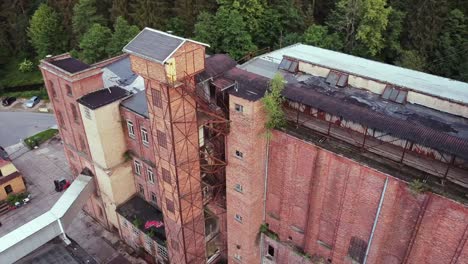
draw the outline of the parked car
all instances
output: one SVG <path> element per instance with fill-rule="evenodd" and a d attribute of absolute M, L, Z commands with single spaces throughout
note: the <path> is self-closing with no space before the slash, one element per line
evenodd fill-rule
<path fill-rule="evenodd" d="M 39 97 L 35 96 L 34 95 L 31 99 L 27 100 L 24 104 L 25 107 L 30 108 L 34 107 L 35 105 L 39 103 L 40 99 Z"/>
<path fill-rule="evenodd" d="M 5 97 L 2 101 L 2 105 L 4 106 L 8 106 L 12 104 L 12 103 L 16 101 L 16 98 L 14 97 Z"/>

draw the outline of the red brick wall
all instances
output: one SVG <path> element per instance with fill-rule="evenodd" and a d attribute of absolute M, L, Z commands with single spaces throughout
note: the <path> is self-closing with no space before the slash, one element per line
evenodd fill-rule
<path fill-rule="evenodd" d="M 253 102 L 232 96 L 230 98 L 230 132 L 227 137 L 226 150 L 226 157 L 228 164 L 226 170 L 227 220 L 228 242 L 228 256 L 229 262 L 240 262 L 235 256 L 240 256 L 242 259 L 241 263 L 260 263 L 260 250 L 258 246 L 259 239 L 258 235 L 259 229 L 263 221 L 263 203 L 266 149 L 265 144 L 264 115 L 261 101 Z M 235 104 L 243 105 L 243 113 L 235 111 Z M 235 184 L 241 184 L 243 188 L 242 192 L 236 191 Z M 242 159 L 236 157 L 236 150 L 240 151 L 244 154 Z M 242 224 L 235 219 L 236 213 L 242 217 Z"/>
<path fill-rule="evenodd" d="M 76 100 L 84 95 L 97 90 L 103 87 L 102 74 L 96 69 L 91 68 L 89 74 L 83 73 L 79 76 L 71 76 L 49 67 L 41 65 L 41 70 L 50 100 L 51 101 L 61 137 L 64 143 L 64 147 L 65 153 L 73 174 L 74 179 L 83 169 L 88 168 L 95 174 L 94 166 L 91 160 L 90 152 L 78 104 Z M 88 201 L 85 210 L 92 216 L 100 221 L 104 226 L 108 226 L 102 200 L 96 196 L 92 196 Z M 76 108 L 77 120 L 73 117 L 72 109 L 72 105 Z M 72 95 L 68 95 L 66 89 L 67 84 L 71 87 Z M 98 184 L 96 182 L 96 194 L 99 194 Z M 62 117 L 63 125 L 58 117 L 58 112 Z M 101 216 L 99 207 L 103 213 Z M 55 91 L 56 97 L 53 91 Z"/>
<path fill-rule="evenodd" d="M 148 161 L 155 164 L 155 156 L 153 144 L 153 138 L 149 119 L 143 117 L 121 106 L 122 123 L 127 145 L 129 150 L 131 151 L 141 159 Z M 141 128 L 145 128 L 148 133 L 148 139 L 149 143 L 148 146 L 145 146 L 142 141 Z M 134 126 L 135 137 L 131 138 L 129 135 L 127 125 L 127 121 L 131 121 Z"/>
<path fill-rule="evenodd" d="M 410 263 L 467 263 L 468 245 L 466 241 L 468 234 L 468 207 L 440 196 L 429 193 L 421 194 L 413 193 L 406 183 L 331 152 L 325 150 L 281 132 L 275 132 L 270 148 L 269 171 L 267 198 L 267 220 L 271 230 L 278 233 L 280 240 L 290 242 L 304 249 L 308 253 L 318 255 L 335 263 L 352 263 L 347 253 L 353 236 L 368 242 L 386 177 L 388 177 L 388 184 L 368 258 L 368 263 Z"/>

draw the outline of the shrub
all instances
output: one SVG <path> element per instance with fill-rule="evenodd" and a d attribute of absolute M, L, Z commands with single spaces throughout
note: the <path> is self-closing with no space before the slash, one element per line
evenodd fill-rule
<path fill-rule="evenodd" d="M 142 222 L 139 218 L 135 216 L 133 221 L 132 223 L 135 227 L 139 228 L 141 227 L 143 223 Z"/>
<path fill-rule="evenodd" d="M 19 64 L 19 71 L 23 73 L 32 72 L 34 68 L 34 66 L 33 62 L 27 59 L 25 59 L 20 63 Z"/>
<path fill-rule="evenodd" d="M 276 74 L 270 83 L 270 87 L 262 100 L 266 111 L 267 119 L 265 125 L 266 130 L 267 130 L 266 134 L 268 138 L 271 137 L 271 130 L 284 126 L 286 121 L 282 107 L 282 104 L 284 100 L 281 95 L 282 90 L 284 89 L 284 79 L 280 74 Z"/>
<path fill-rule="evenodd" d="M 40 132 L 32 136 L 25 139 L 24 142 L 30 149 L 32 149 L 37 146 L 38 146 L 49 139 L 56 135 L 58 132 L 58 130 L 56 129 L 47 129 L 47 130 Z"/>
<path fill-rule="evenodd" d="M 430 189 L 428 185 L 426 183 L 422 182 L 418 179 L 416 179 L 409 183 L 409 187 L 413 192 L 418 193 L 423 193 L 429 190 Z"/>

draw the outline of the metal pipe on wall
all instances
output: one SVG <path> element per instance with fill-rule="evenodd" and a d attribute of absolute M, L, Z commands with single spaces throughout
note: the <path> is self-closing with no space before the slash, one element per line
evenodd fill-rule
<path fill-rule="evenodd" d="M 363 262 L 363 264 L 366 264 L 367 259 L 369 254 L 372 243 L 373 238 L 377 223 L 379 219 L 380 213 L 383 203 L 387 187 L 388 181 L 388 175 L 385 180 L 384 186 L 382 191 L 380 199 L 379 204 L 374 221 L 368 244 L 366 249 L 365 256 Z"/>

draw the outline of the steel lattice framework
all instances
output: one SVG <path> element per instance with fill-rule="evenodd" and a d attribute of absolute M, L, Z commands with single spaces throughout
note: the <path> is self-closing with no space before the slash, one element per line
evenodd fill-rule
<path fill-rule="evenodd" d="M 206 263 L 204 204 L 202 190 L 203 177 L 210 175 L 216 178 L 217 185 L 211 187 L 215 190 L 213 200 L 224 201 L 221 197 L 225 197 L 225 173 L 224 144 L 225 136 L 228 132 L 228 122 L 223 113 L 212 109 L 209 104 L 197 94 L 194 75 L 185 74 L 182 80 L 172 83 L 168 83 L 163 80 L 145 79 L 147 102 L 150 118 L 150 123 L 156 155 L 156 163 L 161 169 L 157 175 L 162 202 L 162 209 L 164 213 L 165 228 L 168 241 L 168 247 L 171 263 Z M 210 133 L 201 149 L 199 142 L 199 129 L 201 125 Z M 154 92 L 161 96 L 161 105 L 155 106 L 153 96 Z M 225 201 L 217 204 L 225 210 Z M 199 121 L 199 115 L 203 115 L 203 121 Z"/>

